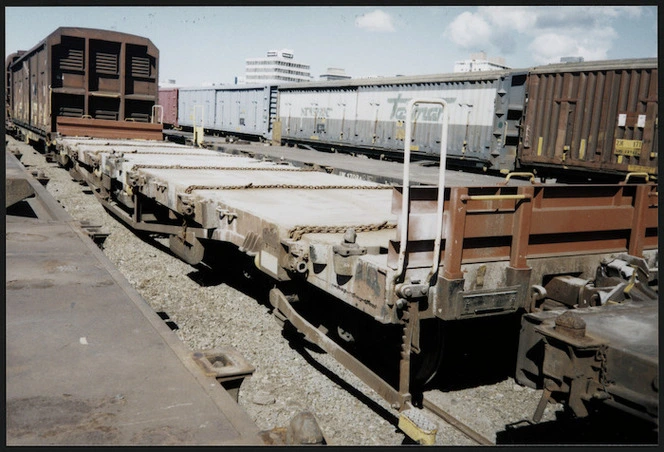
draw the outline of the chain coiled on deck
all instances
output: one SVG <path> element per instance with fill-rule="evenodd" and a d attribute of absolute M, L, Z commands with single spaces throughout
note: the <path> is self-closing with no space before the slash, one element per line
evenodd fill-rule
<path fill-rule="evenodd" d="M 377 231 L 385 229 L 392 229 L 396 228 L 397 224 L 385 222 L 365 225 L 341 226 L 296 226 L 289 231 L 289 238 L 298 241 L 304 234 L 317 233 L 344 233 L 347 229 L 351 228 L 355 230 L 355 232 L 366 232 Z"/>

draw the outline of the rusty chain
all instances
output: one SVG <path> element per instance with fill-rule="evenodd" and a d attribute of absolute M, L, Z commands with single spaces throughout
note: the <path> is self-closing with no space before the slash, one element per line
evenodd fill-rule
<path fill-rule="evenodd" d="M 311 171 L 292 167 L 264 166 L 266 167 L 240 167 L 224 166 L 202 165 L 193 165 L 189 166 L 183 165 L 162 165 L 140 164 L 133 165 L 131 170 L 152 169 L 173 169 L 177 170 L 181 169 L 190 170 L 226 170 L 249 171 L 281 171 L 285 172 L 304 171 Z"/>
<path fill-rule="evenodd" d="M 276 184 L 256 185 L 252 183 L 249 183 L 244 185 L 221 185 L 215 186 L 193 185 L 187 187 L 184 191 L 187 194 L 191 194 L 192 191 L 197 190 L 233 190 L 256 189 L 306 189 L 311 190 L 342 189 L 365 189 L 369 190 L 376 189 L 393 189 L 389 186 L 368 186 L 346 185 L 307 185 L 285 184 Z"/>
<path fill-rule="evenodd" d="M 315 233 L 344 233 L 347 229 L 352 228 L 357 232 L 366 232 L 377 231 L 385 229 L 395 229 L 397 224 L 385 222 L 381 223 L 364 225 L 342 226 L 296 226 L 289 231 L 289 238 L 298 241 L 304 234 Z"/>
<path fill-rule="evenodd" d="M 170 155 L 202 156 L 204 157 L 237 158 L 243 157 L 250 158 L 244 155 L 228 154 L 219 154 L 221 153 L 213 154 L 203 153 L 185 152 L 173 151 L 175 152 L 161 151 L 140 151 L 137 149 L 130 150 L 108 149 L 96 149 L 94 150 L 84 150 L 83 152 L 90 154 L 95 154 L 106 153 L 117 156 L 118 155 L 128 154 L 137 155 L 165 155 L 172 156 Z M 80 151 L 77 149 L 67 148 L 67 150 L 71 150 L 76 152 Z"/>
<path fill-rule="evenodd" d="M 595 359 L 600 362 L 599 373 L 599 382 L 603 389 L 606 390 L 607 385 L 611 383 L 608 379 L 607 374 L 608 371 L 607 366 L 607 353 L 608 347 L 605 345 L 601 345 L 598 349 L 596 353 Z"/>

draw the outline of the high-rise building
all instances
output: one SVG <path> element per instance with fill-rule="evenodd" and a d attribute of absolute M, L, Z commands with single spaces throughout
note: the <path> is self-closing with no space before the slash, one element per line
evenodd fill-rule
<path fill-rule="evenodd" d="M 470 59 L 455 62 L 454 71 L 455 73 L 462 72 L 466 72 L 487 71 L 494 70 L 511 69 L 505 65 L 504 59 L 500 57 L 492 58 L 487 59 L 486 52 L 480 52 L 475 54 L 472 54 Z"/>
<path fill-rule="evenodd" d="M 326 73 L 320 75 L 319 79 L 328 81 L 335 80 L 340 80 L 351 79 L 352 77 L 346 74 L 344 69 L 340 68 L 328 68 Z"/>
<path fill-rule="evenodd" d="M 287 83 L 311 81 L 310 66 L 295 61 L 293 51 L 288 49 L 267 51 L 267 58 L 251 58 L 246 60 L 245 83 L 250 84 L 261 83 Z"/>
<path fill-rule="evenodd" d="M 560 59 L 560 63 L 577 63 L 584 62 L 584 57 L 578 56 L 569 56 L 565 57 L 561 57 Z"/>

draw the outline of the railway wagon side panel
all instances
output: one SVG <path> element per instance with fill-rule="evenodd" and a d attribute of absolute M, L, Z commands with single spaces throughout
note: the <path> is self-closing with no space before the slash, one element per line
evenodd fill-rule
<path fill-rule="evenodd" d="M 158 53 L 156 49 L 152 52 L 148 46 L 132 43 L 126 43 L 126 56 L 124 76 L 125 91 L 124 96 L 124 119 L 140 122 L 151 122 L 152 108 L 158 101 Z"/>
<path fill-rule="evenodd" d="M 49 49 L 45 46 L 40 51 L 35 53 L 28 59 L 29 77 L 29 93 L 30 105 L 29 109 L 30 113 L 29 120 L 30 125 L 40 130 L 50 130 L 50 102 L 48 88 L 50 80 L 49 73 Z"/>
<path fill-rule="evenodd" d="M 311 140 L 320 141 L 332 144 L 347 145 L 353 144 L 356 131 L 357 99 L 357 90 L 353 88 L 344 88 L 340 89 L 319 89 L 315 90 L 281 89 L 279 97 L 279 112 L 282 128 L 282 139 L 307 141 Z"/>
<path fill-rule="evenodd" d="M 178 127 L 178 88 L 159 88 L 159 103 L 162 107 L 163 111 L 163 123 L 168 126 Z"/>
<path fill-rule="evenodd" d="M 12 65 L 19 57 L 25 53 L 25 51 L 18 51 L 11 54 L 6 58 L 5 63 L 5 111 L 8 119 L 13 117 L 13 112 L 12 108 L 15 103 L 14 98 L 14 75 L 12 69 Z"/>
<path fill-rule="evenodd" d="M 29 105 L 29 78 L 28 66 L 23 63 L 20 64 L 12 63 L 9 69 L 12 87 L 12 104 L 10 107 L 10 114 L 14 122 L 26 124 L 28 123 Z"/>
<path fill-rule="evenodd" d="M 658 156 L 657 142 L 658 92 L 658 75 L 656 59 L 641 59 L 566 65 L 559 64 L 539 67 L 530 72 L 527 87 L 527 106 L 520 152 L 521 164 L 528 166 L 548 166 L 615 173 L 642 172 L 657 174 Z"/>
<path fill-rule="evenodd" d="M 11 75 L 13 96 L 12 101 L 12 107 L 10 113 L 14 122 L 30 129 L 50 130 L 50 115 L 48 114 L 50 107 L 50 100 L 47 89 L 49 84 L 48 75 L 48 45 L 43 42 L 30 51 L 11 62 L 8 70 Z"/>
<path fill-rule="evenodd" d="M 85 73 L 86 61 L 85 53 L 86 49 L 85 37 L 80 36 L 62 36 L 58 43 L 52 43 L 52 58 L 51 62 L 52 80 L 51 88 L 52 114 L 53 120 L 57 122 L 57 117 L 68 118 L 81 118 L 86 115 L 90 115 L 88 105 L 86 101 L 86 77 Z"/>
<path fill-rule="evenodd" d="M 215 121 L 210 128 L 226 133 L 234 133 L 256 137 L 271 138 L 272 120 L 271 113 L 272 107 L 271 88 L 268 84 L 258 86 L 250 86 L 219 88 L 215 89 Z"/>
<path fill-rule="evenodd" d="M 369 149 L 402 152 L 404 145 L 406 105 L 413 97 L 428 97 L 441 98 L 447 101 L 450 121 L 447 152 L 449 157 L 465 160 L 472 165 L 505 170 L 514 169 L 518 140 L 518 125 L 522 115 L 525 90 L 525 73 L 516 72 L 512 73 L 501 72 L 483 76 L 461 77 L 454 73 L 435 78 L 425 77 L 401 83 L 397 80 L 379 83 L 369 82 L 350 84 L 346 87 L 336 84 L 329 86 L 322 84 L 306 89 L 297 87 L 281 88 L 280 111 L 284 138 L 312 141 L 316 140 Z M 439 106 L 420 105 L 414 122 L 412 152 L 435 156 L 440 154 L 440 125 L 442 110 Z M 336 92 L 347 92 L 346 101 L 332 94 Z M 291 98 L 296 92 L 299 96 L 297 109 Z M 349 96 L 356 97 L 351 105 Z M 341 139 L 341 128 L 345 132 Z M 343 120 L 344 126 L 338 125 Z"/>
<path fill-rule="evenodd" d="M 466 157 L 470 159 L 484 161 L 490 157 L 486 152 L 486 145 L 490 146 L 497 89 L 493 83 L 479 83 L 454 85 L 440 84 L 409 85 L 401 87 L 367 87 L 361 90 L 358 96 L 358 104 L 363 107 L 358 109 L 357 125 L 359 144 L 370 145 L 377 145 L 382 148 L 398 150 L 403 149 L 404 143 L 406 105 L 414 97 L 441 98 L 447 102 L 449 122 L 447 151 L 449 157 Z M 412 151 L 432 155 L 440 155 L 442 107 L 424 104 L 417 107 L 414 113 Z"/>
<path fill-rule="evenodd" d="M 180 88 L 178 98 L 178 124 L 181 126 L 190 127 L 199 126 L 203 124 L 204 128 L 209 129 L 213 128 L 215 121 L 215 90 L 211 88 Z"/>

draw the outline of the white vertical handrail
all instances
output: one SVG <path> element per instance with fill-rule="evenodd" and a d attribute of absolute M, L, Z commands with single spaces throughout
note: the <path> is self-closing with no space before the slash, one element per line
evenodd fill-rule
<path fill-rule="evenodd" d="M 202 143 L 204 135 L 204 105 L 194 105 L 194 118 L 193 125 L 194 139 L 194 143 L 199 147 Z M 197 125 L 197 117 L 196 112 L 200 107 L 200 126 Z"/>
<path fill-rule="evenodd" d="M 152 106 L 152 115 L 151 122 L 154 123 L 163 124 L 163 106 L 159 105 L 160 104 L 156 104 Z M 155 113 L 157 110 L 159 113 L 159 118 L 158 122 L 154 121 L 157 116 Z"/>
<path fill-rule="evenodd" d="M 442 119 L 440 162 L 440 167 L 438 187 L 437 218 L 437 232 L 434 243 L 434 255 L 431 269 L 427 278 L 429 282 L 436 273 L 440 262 L 440 252 L 443 223 L 443 210 L 445 183 L 447 136 L 449 119 L 448 114 L 447 103 L 441 99 L 414 98 L 410 100 L 407 106 L 406 122 L 404 142 L 404 171 L 403 175 L 402 214 L 400 221 L 400 243 L 397 269 L 395 281 L 403 276 L 408 238 L 409 207 L 410 161 L 412 126 L 412 112 L 415 104 L 430 104 L 439 105 L 443 108 Z"/>

